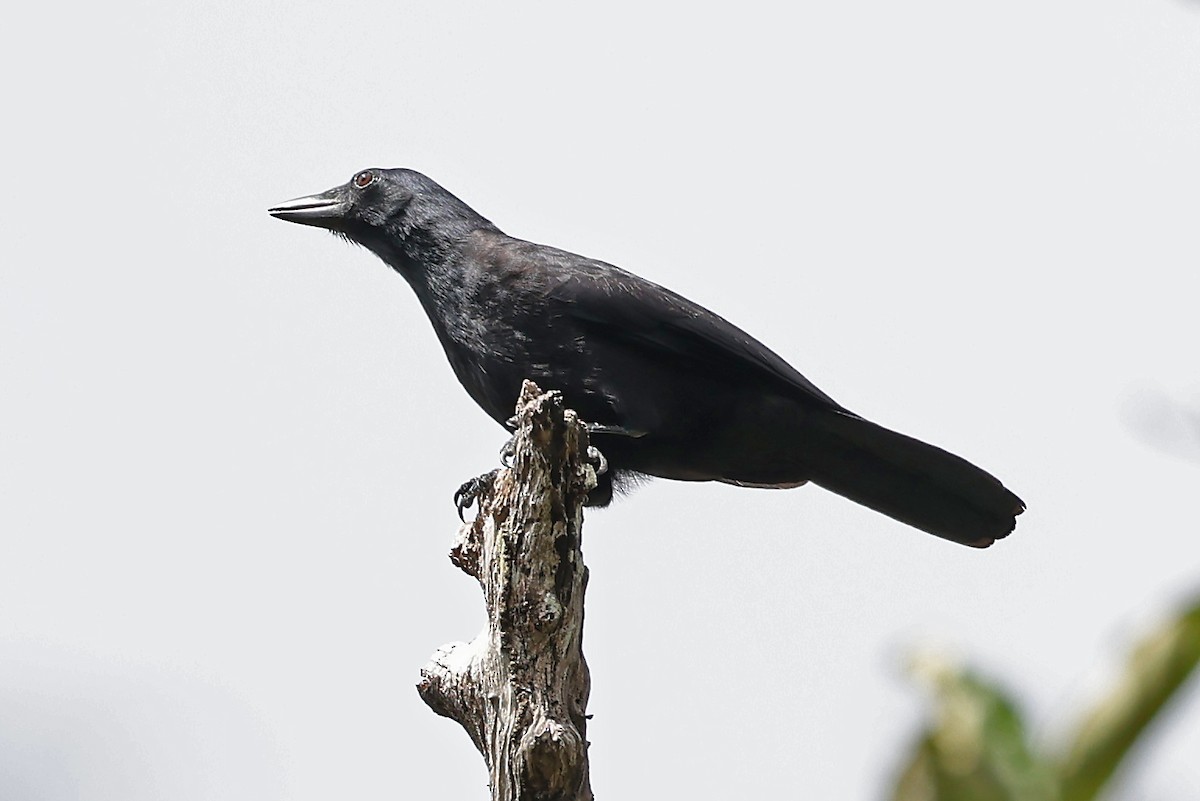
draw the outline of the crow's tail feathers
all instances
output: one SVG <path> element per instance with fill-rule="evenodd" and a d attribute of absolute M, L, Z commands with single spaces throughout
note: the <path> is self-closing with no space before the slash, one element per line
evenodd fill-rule
<path fill-rule="evenodd" d="M 849 414 L 830 412 L 815 420 L 808 433 L 813 443 L 812 453 L 817 457 L 810 465 L 812 482 L 842 496 L 941 538 L 983 549 L 1014 531 L 1016 517 L 1026 509 L 1022 501 L 996 478 L 963 459 L 938 448 Z"/>

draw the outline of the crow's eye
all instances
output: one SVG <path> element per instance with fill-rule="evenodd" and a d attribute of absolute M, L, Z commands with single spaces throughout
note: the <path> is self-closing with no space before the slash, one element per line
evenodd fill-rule
<path fill-rule="evenodd" d="M 363 171 L 356 175 L 352 182 L 359 188 L 364 188 L 374 182 L 376 177 L 374 173 L 370 171 Z"/>

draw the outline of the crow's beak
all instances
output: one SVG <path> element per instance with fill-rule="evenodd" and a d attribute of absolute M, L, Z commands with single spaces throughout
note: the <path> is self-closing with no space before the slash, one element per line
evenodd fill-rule
<path fill-rule="evenodd" d="M 343 186 L 319 194 L 292 199 L 267 210 L 274 217 L 287 221 L 326 228 L 335 228 L 343 219 L 349 207 Z"/>

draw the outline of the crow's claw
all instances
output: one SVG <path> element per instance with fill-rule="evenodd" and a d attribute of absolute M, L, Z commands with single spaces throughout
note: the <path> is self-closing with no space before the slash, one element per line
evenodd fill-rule
<path fill-rule="evenodd" d="M 454 500 L 460 519 L 465 522 L 464 511 L 476 502 L 481 494 L 490 488 L 499 470 L 494 470 L 464 482 L 454 494 Z"/>
<path fill-rule="evenodd" d="M 589 445 L 587 449 L 587 458 L 591 461 L 599 462 L 595 469 L 597 477 L 602 475 L 608 471 L 608 461 L 601 451 L 595 447 Z"/>
<path fill-rule="evenodd" d="M 516 449 L 515 436 L 506 441 L 499 453 L 499 457 L 501 465 L 506 468 L 511 468 Z"/>

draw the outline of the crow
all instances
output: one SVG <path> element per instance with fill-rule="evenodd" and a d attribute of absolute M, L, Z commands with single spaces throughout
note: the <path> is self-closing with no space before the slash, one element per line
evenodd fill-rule
<path fill-rule="evenodd" d="M 560 392 L 588 426 L 609 467 L 587 499 L 589 505 L 607 506 L 615 492 L 647 476 L 690 481 L 718 481 L 745 487 L 793 488 L 810 482 L 940 538 L 982 548 L 1009 534 L 1025 504 L 996 478 L 956 455 L 875 424 L 842 407 L 769 348 L 718 315 L 661 286 L 604 262 L 509 236 L 433 180 L 414 170 L 371 168 L 357 173 L 346 184 L 270 208 L 269 214 L 283 220 L 324 228 L 373 252 L 411 285 L 432 325 L 457 378 L 476 403 L 502 426 L 509 419 L 524 378 Z"/>

